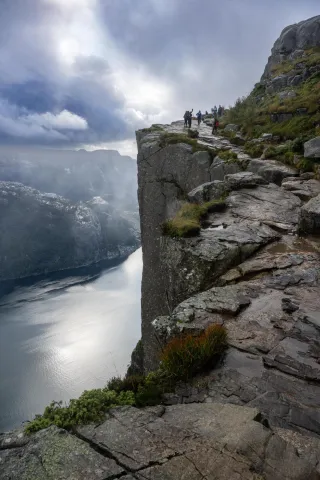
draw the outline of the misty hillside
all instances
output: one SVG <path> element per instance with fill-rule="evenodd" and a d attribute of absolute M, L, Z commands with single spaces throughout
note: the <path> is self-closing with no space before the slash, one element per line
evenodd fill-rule
<path fill-rule="evenodd" d="M 116 151 L 101 150 L 89 153 L 83 150 L 77 151 L 11 148 L 0 148 L 0 228 L 2 233 L 0 241 L 0 280 L 14 279 L 93 264 L 108 259 L 123 258 L 134 251 L 140 245 L 137 197 L 137 188 L 136 163 L 131 157 L 123 157 Z"/>
<path fill-rule="evenodd" d="M 115 150 L 98 150 L 91 152 L 83 150 L 76 151 L 68 150 L 41 149 L 26 147 L 22 148 L 0 147 L 0 181 L 18 182 L 44 192 L 55 193 L 73 201 L 87 201 L 96 196 L 101 196 L 120 210 L 137 210 L 137 197 L 136 162 L 128 156 L 122 156 Z"/>

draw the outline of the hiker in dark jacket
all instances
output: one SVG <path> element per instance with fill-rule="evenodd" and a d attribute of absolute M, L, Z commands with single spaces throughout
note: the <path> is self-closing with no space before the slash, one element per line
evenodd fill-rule
<path fill-rule="evenodd" d="M 190 117 L 190 112 L 188 111 L 186 111 L 183 117 L 184 119 L 184 127 L 187 127 L 188 123 L 189 115 Z"/>
<path fill-rule="evenodd" d="M 190 112 L 188 119 L 188 127 L 191 128 L 192 120 L 193 108 Z"/>

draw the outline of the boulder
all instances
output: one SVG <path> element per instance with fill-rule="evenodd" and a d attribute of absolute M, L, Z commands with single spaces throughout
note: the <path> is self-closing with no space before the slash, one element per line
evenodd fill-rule
<path fill-rule="evenodd" d="M 319 158 L 320 160 L 320 136 L 318 136 L 304 143 L 304 157 L 307 158 Z"/>
<path fill-rule="evenodd" d="M 279 92 L 278 96 L 280 100 L 282 100 L 290 98 L 295 98 L 296 96 L 296 92 L 292 91 L 282 91 L 284 92 Z"/>
<path fill-rule="evenodd" d="M 235 174 L 229 174 L 225 176 L 225 181 L 227 186 L 229 190 L 238 190 L 242 188 L 253 188 L 259 185 L 264 185 L 269 184 L 267 180 L 260 176 L 251 172 L 243 171 Z"/>
<path fill-rule="evenodd" d="M 231 141 L 232 141 L 232 144 L 237 145 L 244 145 L 246 143 L 246 139 L 240 134 L 242 133 L 237 132 L 235 136 Z"/>
<path fill-rule="evenodd" d="M 297 170 L 282 163 L 278 161 L 274 160 L 268 160 L 252 159 L 249 163 L 247 169 L 252 172 L 256 173 L 264 178 L 268 181 L 276 184 L 280 186 L 284 178 L 298 176 Z"/>
<path fill-rule="evenodd" d="M 320 234 L 320 194 L 313 198 L 301 208 L 300 216 L 299 221 L 299 228 L 303 233 Z"/>
<path fill-rule="evenodd" d="M 210 167 L 210 175 L 212 180 L 218 180 L 223 181 L 225 176 L 225 175 L 230 174 L 241 172 L 242 170 L 240 163 L 235 161 L 228 162 L 221 159 L 217 156 L 212 163 Z"/>
<path fill-rule="evenodd" d="M 226 125 L 226 126 L 224 130 L 227 132 L 238 132 L 240 128 L 240 126 L 236 124 L 230 124 Z"/>
<path fill-rule="evenodd" d="M 207 202 L 211 200 L 219 199 L 225 192 L 225 183 L 219 180 L 213 180 L 215 181 L 205 183 L 194 189 L 188 193 L 188 198 L 190 202 L 195 203 L 202 203 Z"/>

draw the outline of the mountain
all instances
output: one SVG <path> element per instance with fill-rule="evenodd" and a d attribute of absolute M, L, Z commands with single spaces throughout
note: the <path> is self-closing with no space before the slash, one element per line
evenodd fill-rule
<path fill-rule="evenodd" d="M 116 151 L 76 152 L 68 151 L 27 149 L 21 150 L 7 148 L 0 151 L 0 226 L 2 234 L 0 241 L 0 280 L 14 279 L 88 265 L 111 258 L 122 258 L 133 252 L 139 245 L 139 224 L 136 194 L 136 162 L 129 157 L 123 157 Z"/>
<path fill-rule="evenodd" d="M 239 131 L 223 131 L 224 135 L 231 139 L 233 143 L 241 142 L 246 143 L 245 149 L 248 154 L 259 157 L 263 154 L 265 158 L 274 158 L 306 171 L 318 172 L 318 163 L 314 158 L 320 158 L 320 141 L 317 149 L 310 153 L 304 149 L 304 143 L 320 135 L 320 15 L 299 23 L 285 28 L 275 43 L 273 47 L 260 82 L 256 83 L 249 96 L 239 99 L 222 120 L 221 124 L 222 128 L 229 124 L 235 125 Z"/>
<path fill-rule="evenodd" d="M 130 157 L 121 155 L 115 150 L 98 150 L 91 152 L 83 150 L 76 151 L 68 150 L 57 150 L 14 147 L 0 147 L 0 180 L 18 182 L 44 192 L 56 193 L 73 201 L 88 201 L 95 196 L 101 196 L 120 209 L 137 210 L 137 203 L 136 162 Z"/>

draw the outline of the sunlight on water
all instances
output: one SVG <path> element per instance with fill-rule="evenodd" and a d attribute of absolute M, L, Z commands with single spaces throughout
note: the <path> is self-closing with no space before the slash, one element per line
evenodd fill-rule
<path fill-rule="evenodd" d="M 85 389 L 103 387 L 108 379 L 115 375 L 123 375 L 130 360 L 131 353 L 140 336 L 140 296 L 142 265 L 142 255 L 140 249 L 121 264 L 104 271 L 98 276 L 94 275 L 92 281 L 85 277 L 85 283 L 81 283 L 81 277 L 71 277 L 75 285 L 67 277 L 57 281 L 42 281 L 33 285 L 18 288 L 12 293 L 1 299 L 0 314 L 0 350 L 1 354 L 0 373 L 1 390 L 0 395 L 0 431 L 14 427 L 38 413 L 52 400 L 67 400 L 80 394 Z"/>

